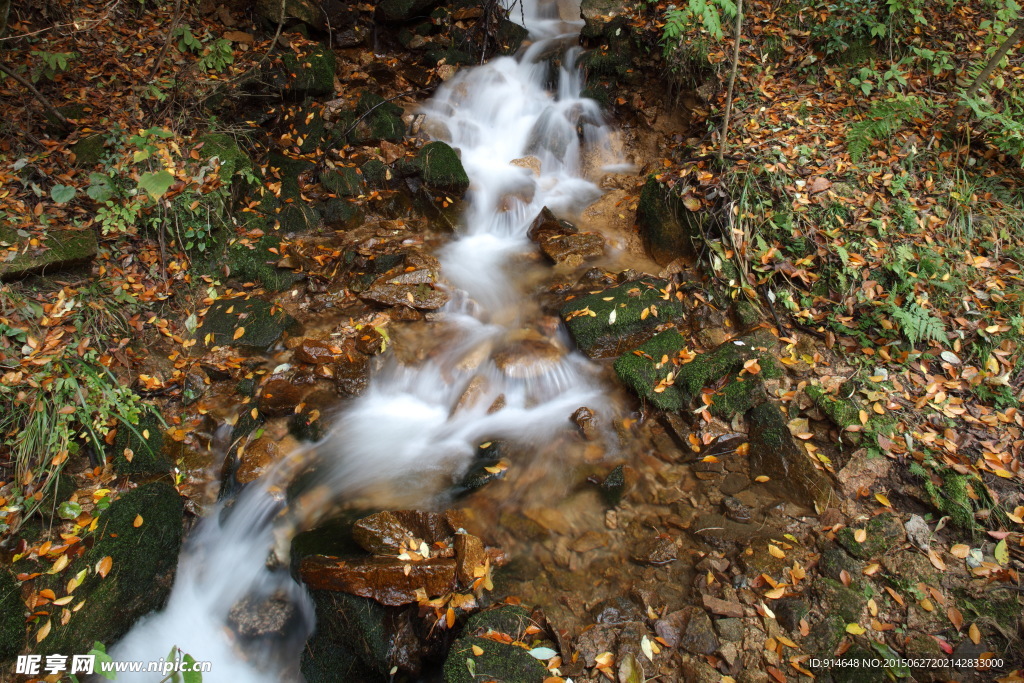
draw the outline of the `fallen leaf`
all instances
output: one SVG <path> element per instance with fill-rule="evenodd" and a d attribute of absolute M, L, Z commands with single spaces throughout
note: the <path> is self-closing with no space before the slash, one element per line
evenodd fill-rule
<path fill-rule="evenodd" d="M 865 628 L 856 623 L 848 623 L 845 628 L 846 632 L 855 635 L 861 635 L 867 632 Z"/>
<path fill-rule="evenodd" d="M 38 643 L 47 637 L 50 632 L 52 625 L 50 620 L 47 620 L 39 630 L 36 634 L 36 642 Z"/>
<path fill-rule="evenodd" d="M 133 527 L 138 528 L 142 526 L 144 522 L 143 517 L 138 513 L 133 521 Z"/>
<path fill-rule="evenodd" d="M 105 578 L 108 574 L 112 567 L 113 559 L 111 556 L 105 556 L 96 564 L 96 572 L 101 578 Z"/>
<path fill-rule="evenodd" d="M 233 340 L 236 340 L 243 336 L 245 332 L 245 328 L 243 327 L 238 327 L 235 331 L 233 335 Z"/>
<path fill-rule="evenodd" d="M 972 623 L 968 630 L 968 636 L 972 642 L 976 645 L 980 644 L 981 636 L 980 630 L 976 624 Z"/>
<path fill-rule="evenodd" d="M 480 656 L 484 654 L 484 650 L 476 644 L 472 645 L 472 651 L 475 656 Z"/>
<path fill-rule="evenodd" d="M 946 571 L 946 566 L 944 562 L 934 549 L 929 548 L 927 552 L 928 557 L 930 561 L 935 567 L 941 571 Z"/>

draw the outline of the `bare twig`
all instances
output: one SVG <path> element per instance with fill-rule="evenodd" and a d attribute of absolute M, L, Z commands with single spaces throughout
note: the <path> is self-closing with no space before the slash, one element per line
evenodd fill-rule
<path fill-rule="evenodd" d="M 1024 18 L 1019 18 L 1014 32 L 1006 38 L 965 93 L 963 99 L 954 111 L 949 127 L 952 131 L 959 126 L 960 119 L 966 114 L 968 107 L 967 101 L 973 98 L 981 87 L 985 83 L 1008 52 L 1024 38 Z"/>
<path fill-rule="evenodd" d="M 276 45 L 281 34 L 286 15 L 287 0 L 281 0 L 280 5 L 280 11 L 275 33 L 266 52 L 252 69 L 258 69 L 269 57 Z"/>
<path fill-rule="evenodd" d="M 44 107 L 60 124 L 66 130 L 70 130 L 74 128 L 74 124 L 52 105 L 48 99 L 29 81 L 0 62 L 0 70 L 21 84 L 33 94 L 33 95 Z"/>
<path fill-rule="evenodd" d="M 740 48 L 742 23 L 743 19 L 743 0 L 737 0 L 736 18 L 734 36 L 734 46 L 732 64 L 728 86 L 725 115 L 722 127 L 720 148 L 717 159 L 721 162 L 724 157 L 727 145 L 727 135 L 728 131 L 733 99 L 734 85 L 737 71 Z"/>
<path fill-rule="evenodd" d="M 356 119 L 350 127 L 343 133 L 346 138 L 356 127 L 359 123 L 380 106 L 404 97 L 430 90 L 431 86 L 426 86 L 420 88 L 402 92 L 397 95 L 382 101 L 368 109 L 366 112 Z"/>
<path fill-rule="evenodd" d="M 146 81 L 148 82 L 153 80 L 162 65 L 169 47 L 173 39 L 174 33 L 180 21 L 182 15 L 181 0 L 176 0 L 174 15 L 163 46 L 148 74 Z"/>

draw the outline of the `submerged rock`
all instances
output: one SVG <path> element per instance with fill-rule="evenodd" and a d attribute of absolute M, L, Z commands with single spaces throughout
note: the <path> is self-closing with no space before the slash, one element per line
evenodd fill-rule
<path fill-rule="evenodd" d="M 429 598 L 436 598 L 451 592 L 456 589 L 456 560 L 451 558 L 434 558 L 416 562 L 403 562 L 394 558 L 374 557 L 351 560 L 343 560 L 320 556 L 310 556 L 302 561 L 300 573 L 303 582 L 312 589 L 337 591 L 372 599 L 384 605 L 399 606 L 417 602 L 421 590 Z"/>
<path fill-rule="evenodd" d="M 581 350 L 592 358 L 613 356 L 634 347 L 651 334 L 658 325 L 681 318 L 683 314 L 682 304 L 675 298 L 673 288 L 668 281 L 652 278 L 645 278 L 625 283 L 599 292 L 579 296 L 566 302 L 560 312 L 572 337 Z"/>
<path fill-rule="evenodd" d="M 521 641 L 526 638 L 526 628 L 533 624 L 530 613 L 518 605 L 504 605 L 472 615 L 467 621 L 462 636 L 453 645 L 445 661 L 443 672 L 445 683 L 472 683 L 482 680 L 492 680 L 507 683 L 537 683 L 547 676 L 547 669 L 524 648 L 487 638 L 480 637 L 490 632 L 506 635 L 513 641 Z"/>

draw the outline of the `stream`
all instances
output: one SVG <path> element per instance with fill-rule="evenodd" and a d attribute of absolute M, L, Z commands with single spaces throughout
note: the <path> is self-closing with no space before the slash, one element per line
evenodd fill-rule
<path fill-rule="evenodd" d="M 403 365 L 392 356 L 373 374 L 367 391 L 340 409 L 325 440 L 293 453 L 234 498 L 217 503 L 192 533 L 181 556 L 175 584 L 166 608 L 143 619 L 111 652 L 116 660 L 157 660 L 174 644 L 197 660 L 214 662 L 204 681 L 276 681 L 296 679 L 300 653 L 315 625 L 311 600 L 288 572 L 290 539 L 348 503 L 371 507 L 441 507 L 486 440 L 510 442 L 535 471 L 530 481 L 553 480 L 574 455 L 568 440 L 573 412 L 584 406 L 605 418 L 615 413 L 597 367 L 573 349 L 559 320 L 544 313 L 532 292 L 550 268 L 526 257 L 537 249 L 526 235 L 531 223 L 545 206 L 560 217 L 574 218 L 603 194 L 594 177 L 626 166 L 615 154 L 598 104 L 580 96 L 584 83 L 577 67 L 579 22 L 564 22 L 553 2 L 524 0 L 513 9 L 532 37 L 516 57 L 497 57 L 485 65 L 461 70 L 422 107 L 433 135 L 458 149 L 472 183 L 457 236 L 437 253 L 452 298 L 426 333 L 432 338 L 421 362 Z M 286 637 L 245 643 L 232 636 L 229 615 L 241 604 L 282 606 L 290 612 Z M 300 491 L 283 491 L 297 474 L 314 466 L 317 475 Z"/>

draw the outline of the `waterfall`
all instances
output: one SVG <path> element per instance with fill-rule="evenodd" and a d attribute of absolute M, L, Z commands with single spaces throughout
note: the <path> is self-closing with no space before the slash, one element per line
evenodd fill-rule
<path fill-rule="evenodd" d="M 422 108 L 439 136 L 458 150 L 472 183 L 458 235 L 438 254 L 452 295 L 436 327 L 446 341 L 421 363 L 403 366 L 393 359 L 372 377 L 366 392 L 344 408 L 321 443 L 289 455 L 284 463 L 229 502 L 214 507 L 187 541 L 167 608 L 144 618 L 112 651 L 116 660 L 157 660 L 174 644 L 197 660 L 214 662 L 204 681 L 278 681 L 296 677 L 301 647 L 314 626 L 309 598 L 287 573 L 287 542 L 296 527 L 312 524 L 336 502 L 358 496 L 383 506 L 427 504 L 464 474 L 482 440 L 506 439 L 526 447 L 543 444 L 572 427 L 568 417 L 581 405 L 600 409 L 604 403 L 602 387 L 592 364 L 573 350 L 562 328 L 544 319 L 523 277 L 525 256 L 536 249 L 525 235 L 533 219 L 545 205 L 560 216 L 573 217 L 602 194 L 597 185 L 583 175 L 583 153 L 612 157 L 599 106 L 580 95 L 584 84 L 577 68 L 579 22 L 561 21 L 555 2 L 525 0 L 515 6 L 512 19 L 525 22 L 532 41 L 517 57 L 499 57 L 482 66 L 462 69 Z M 287 638 L 277 641 L 239 639 L 229 629 L 230 615 L 243 598 L 256 601 L 272 597 L 295 606 Z M 314 457 L 318 465 L 316 485 L 285 509 L 281 484 Z M 533 357 L 520 351 L 536 347 L 545 351 Z"/>

